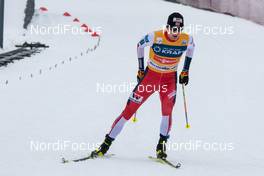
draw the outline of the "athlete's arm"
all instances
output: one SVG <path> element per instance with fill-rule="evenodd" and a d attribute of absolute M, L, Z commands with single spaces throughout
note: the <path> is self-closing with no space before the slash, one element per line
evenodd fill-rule
<path fill-rule="evenodd" d="M 189 71 L 190 66 L 192 59 L 195 47 L 194 40 L 193 42 L 193 38 L 191 35 L 189 41 L 187 48 L 185 60 L 184 64 L 183 71 Z"/>
<path fill-rule="evenodd" d="M 189 70 L 193 55 L 195 47 L 194 40 L 193 42 L 193 38 L 191 35 L 189 41 L 187 48 L 185 59 L 184 66 L 179 78 L 179 83 L 182 84 L 187 85 L 189 81 Z"/>
<path fill-rule="evenodd" d="M 140 71 L 144 71 L 145 68 L 144 63 L 144 48 L 147 46 L 152 46 L 154 41 L 154 33 L 150 33 L 143 37 L 137 45 L 137 53 L 139 66 L 138 67 Z"/>

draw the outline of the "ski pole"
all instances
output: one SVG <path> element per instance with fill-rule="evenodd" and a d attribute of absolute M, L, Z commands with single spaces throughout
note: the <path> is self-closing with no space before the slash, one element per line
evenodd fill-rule
<path fill-rule="evenodd" d="M 137 111 L 136 111 L 133 116 L 132 118 L 132 122 L 135 123 L 138 121 L 137 116 Z M 137 82 L 139 85 L 139 80 L 137 76 Z"/>
<path fill-rule="evenodd" d="M 132 122 L 136 123 L 137 121 L 137 113 L 136 111 L 132 119 Z"/>
<path fill-rule="evenodd" d="M 183 94 L 184 104 L 185 116 L 186 124 L 186 128 L 190 128 L 190 126 L 188 120 L 187 107 L 186 98 L 184 86 L 182 83 L 182 88 Z"/>

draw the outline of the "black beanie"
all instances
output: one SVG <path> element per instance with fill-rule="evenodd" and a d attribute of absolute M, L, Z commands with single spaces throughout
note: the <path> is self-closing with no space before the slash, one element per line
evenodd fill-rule
<path fill-rule="evenodd" d="M 167 25 L 171 27 L 172 28 L 176 26 L 176 23 L 180 23 L 180 27 L 183 28 L 184 26 L 184 20 L 183 15 L 180 14 L 180 13 L 174 12 L 176 13 L 171 13 L 173 14 L 169 15 L 167 23 Z"/>

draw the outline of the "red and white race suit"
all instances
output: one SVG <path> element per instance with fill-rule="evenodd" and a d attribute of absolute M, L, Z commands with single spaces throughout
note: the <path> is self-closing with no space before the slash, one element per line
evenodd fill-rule
<path fill-rule="evenodd" d="M 162 117 L 160 128 L 160 134 L 164 136 L 168 136 L 171 129 L 172 121 L 172 113 L 176 98 L 177 82 L 177 71 L 178 65 L 183 54 L 186 50 L 186 57 L 192 58 L 193 53 L 194 49 L 194 44 L 193 39 L 190 35 L 183 33 L 179 34 L 178 39 L 174 41 L 169 39 L 166 32 L 161 31 L 157 31 L 152 33 L 145 36 L 138 44 L 137 50 L 138 52 L 138 58 L 144 57 L 144 49 L 146 46 L 150 46 L 150 51 L 149 56 L 148 65 L 145 71 L 145 75 L 135 88 L 131 94 L 129 98 L 126 106 L 122 113 L 118 117 L 114 122 L 110 131 L 108 135 L 115 140 L 116 137 L 121 131 L 125 124 L 133 115 L 138 109 L 148 98 L 151 95 L 155 92 L 159 92 L 160 99 L 161 103 Z"/>

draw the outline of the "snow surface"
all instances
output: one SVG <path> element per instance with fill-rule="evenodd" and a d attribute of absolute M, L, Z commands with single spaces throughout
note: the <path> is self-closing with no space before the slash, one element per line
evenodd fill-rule
<path fill-rule="evenodd" d="M 155 175 L 170 176 L 175 174 L 179 176 L 192 175 L 217 175 L 222 176 L 241 175 L 250 175 L 259 176 L 264 174 L 264 154 L 262 102 L 264 85 L 263 80 L 263 60 L 262 41 L 264 37 L 264 28 L 256 24 L 237 18 L 209 12 L 158 0 L 145 0 L 123 1 L 119 0 L 107 1 L 100 0 L 94 1 L 77 0 L 73 1 L 51 0 L 37 1 L 37 7 L 44 6 L 49 7 L 49 13 L 34 19 L 34 25 L 42 21 L 43 25 L 47 25 L 55 23 L 71 23 L 60 15 L 67 10 L 92 26 L 102 26 L 103 32 L 99 49 L 80 58 L 80 53 L 96 43 L 98 39 L 87 36 L 37 36 L 28 34 L 24 39 L 37 40 L 51 45 L 51 48 L 33 57 L 16 62 L 0 69 L 0 101 L 1 109 L 0 138 L 1 148 L 0 175 L 6 176 L 23 175 L 41 176 L 64 175 Z M 182 92 L 179 86 L 170 141 L 179 143 L 199 140 L 210 143 L 232 143 L 235 150 L 224 152 L 199 150 L 194 152 L 186 150 L 178 151 L 168 150 L 169 158 L 173 162 L 180 161 L 184 165 L 178 170 L 149 161 L 147 155 L 154 155 L 159 133 L 160 113 L 160 105 L 157 94 L 151 97 L 138 112 L 139 121 L 135 123 L 129 122 L 113 144 L 110 153 L 116 153 L 115 157 L 111 158 L 64 165 L 59 162 L 62 155 L 68 158 L 74 158 L 87 155 L 90 151 L 86 150 L 75 151 L 70 149 L 55 151 L 31 151 L 30 141 L 48 142 L 67 141 L 93 144 L 102 142 L 113 121 L 119 114 L 123 108 L 130 92 L 102 93 L 97 93 L 97 83 L 114 84 L 121 84 L 134 81 L 137 69 L 136 44 L 141 37 L 149 32 L 160 28 L 166 21 L 167 16 L 174 11 L 184 13 L 186 24 L 221 25 L 229 25 L 234 26 L 235 33 L 231 35 L 208 36 L 201 33 L 195 35 L 196 49 L 190 73 L 191 78 L 190 83 L 186 89 L 191 127 L 186 129 L 183 109 Z M 79 58 L 30 79 L 31 74 L 74 56 Z M 10 80 L 9 85 L 4 84 L 5 80 Z M 17 79 L 22 75 L 23 80 Z"/>
<path fill-rule="evenodd" d="M 9 50 L 14 48 L 13 46 L 18 43 L 15 42 L 21 41 L 22 35 L 24 30 L 23 29 L 24 20 L 25 14 L 24 12 L 26 5 L 27 0 L 7 0 L 5 1 L 5 5 L 4 18 L 5 16 L 4 25 L 4 49 Z"/>

